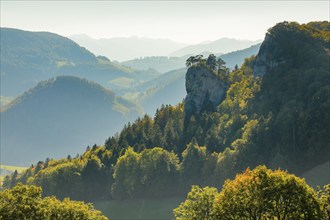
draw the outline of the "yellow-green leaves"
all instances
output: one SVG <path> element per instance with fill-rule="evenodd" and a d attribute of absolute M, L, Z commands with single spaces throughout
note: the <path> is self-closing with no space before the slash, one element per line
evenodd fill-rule
<path fill-rule="evenodd" d="M 20 183 L 11 189 L 7 189 L 1 192 L 0 193 L 0 219 L 7 220 L 21 219 L 32 220 L 43 220 L 54 219 L 73 220 L 77 219 L 82 220 L 105 220 L 108 219 L 104 216 L 90 204 L 86 204 L 83 202 L 73 201 L 67 198 L 62 201 L 62 202 L 54 197 L 48 197 L 42 198 L 41 195 L 42 191 L 40 187 L 23 185 Z"/>
<path fill-rule="evenodd" d="M 253 170 L 248 169 L 242 174 L 237 175 L 235 179 L 231 181 L 226 181 L 222 190 L 216 198 L 214 207 L 214 211 L 219 219 L 311 219 L 322 219 L 323 214 L 321 208 L 321 204 L 315 191 L 306 184 L 304 180 L 281 170 L 271 171 L 264 166 L 260 166 Z"/>
<path fill-rule="evenodd" d="M 262 220 L 286 220 L 305 219 L 312 220 L 327 219 L 326 215 L 329 215 L 329 192 L 330 187 L 326 185 L 326 190 L 320 193 L 320 196 L 302 179 L 295 176 L 284 171 L 278 170 L 273 171 L 268 169 L 264 166 L 259 166 L 253 170 L 247 169 L 244 173 L 237 175 L 234 180 L 227 180 L 223 186 L 221 192 L 217 193 L 216 188 L 200 188 L 197 186 L 193 186 L 186 199 L 178 208 L 174 209 L 174 214 L 177 219 L 202 220 L 202 219 L 215 220 L 245 220 L 255 219 Z"/>
<path fill-rule="evenodd" d="M 176 218 L 176 219 L 183 220 L 206 220 L 211 218 L 212 212 L 213 203 L 218 191 L 217 190 L 216 188 L 210 187 L 201 188 L 193 184 L 192 189 L 188 194 L 187 199 L 187 200 L 181 203 L 179 207 L 175 209 L 174 210 L 174 214 Z"/>

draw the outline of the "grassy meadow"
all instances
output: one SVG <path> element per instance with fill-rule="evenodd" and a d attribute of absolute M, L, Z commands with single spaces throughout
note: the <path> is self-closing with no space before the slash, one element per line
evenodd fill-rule
<path fill-rule="evenodd" d="M 98 201 L 93 203 L 95 208 L 99 210 L 110 219 L 114 220 L 125 219 L 141 219 L 145 220 L 149 219 L 156 220 L 170 219 L 174 219 L 173 210 L 174 208 L 178 207 L 180 203 L 184 201 L 184 198 L 178 198 L 154 199 L 140 199 L 117 201 L 112 200 L 110 201 Z"/>

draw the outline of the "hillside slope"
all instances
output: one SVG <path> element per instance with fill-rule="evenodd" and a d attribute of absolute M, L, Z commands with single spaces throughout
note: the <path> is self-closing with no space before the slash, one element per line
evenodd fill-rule
<path fill-rule="evenodd" d="M 157 111 L 155 110 L 162 105 L 175 105 L 179 103 L 184 99 L 186 95 L 185 86 L 185 73 L 186 69 L 185 68 L 167 72 L 159 77 L 151 81 L 149 81 L 141 85 L 140 87 L 147 89 L 139 96 L 140 103 L 146 113 L 152 115 Z"/>
<path fill-rule="evenodd" d="M 69 154 L 74 156 L 78 153 L 83 151 L 87 145 L 98 143 L 102 143 L 107 136 L 116 132 L 130 119 L 137 117 L 138 113 L 134 105 L 120 98 L 116 97 L 114 93 L 105 89 L 99 85 L 86 80 L 74 77 L 64 76 L 55 78 L 42 82 L 13 101 L 1 115 L 1 162 L 5 164 L 29 165 L 47 157 L 63 157 Z"/>

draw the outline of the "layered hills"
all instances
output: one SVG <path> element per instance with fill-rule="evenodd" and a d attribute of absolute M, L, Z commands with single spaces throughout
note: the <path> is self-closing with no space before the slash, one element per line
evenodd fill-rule
<path fill-rule="evenodd" d="M 53 33 L 45 32 L 32 32 L 9 28 L 1 28 L 1 95 L 7 97 L 16 97 L 37 84 L 40 80 L 47 80 L 52 77 L 64 75 L 69 75 L 92 80 L 107 88 L 110 88 L 116 92 L 128 85 L 134 85 L 148 80 L 160 74 L 154 70 L 139 71 L 111 62 L 108 58 L 101 56 L 97 57 L 86 49 L 69 39 Z"/>
<path fill-rule="evenodd" d="M 122 65 L 130 67 L 135 69 L 142 70 L 146 70 L 150 68 L 157 70 L 159 72 L 164 73 L 176 69 L 184 68 L 187 58 L 193 54 L 185 54 L 187 55 L 176 57 L 158 56 L 138 58 L 133 60 L 129 60 L 121 63 Z M 257 54 L 259 50 L 260 44 L 257 44 L 250 47 L 239 50 L 229 52 L 224 54 L 216 53 L 215 56 L 219 57 L 225 61 L 228 68 L 234 69 L 236 64 L 239 68 L 243 63 L 245 58 L 252 56 Z M 202 53 L 202 54 L 208 56 L 211 52 Z"/>
<path fill-rule="evenodd" d="M 135 88 L 138 92 L 138 96 L 137 99 L 143 108 L 145 113 L 151 115 L 155 115 L 156 109 L 163 105 L 175 105 L 179 103 L 183 100 L 186 95 L 185 86 L 185 78 L 186 68 L 181 68 L 181 69 L 170 71 L 154 79 L 147 82 L 141 84 Z"/>
<path fill-rule="evenodd" d="M 182 100 L 185 96 L 184 79 L 185 72 L 184 67 L 187 56 L 177 58 L 153 57 L 125 62 L 120 64 L 116 62 L 111 62 L 107 57 L 95 55 L 71 40 L 56 34 L 47 32 L 32 32 L 9 28 L 1 28 L 1 109 L 16 97 L 34 86 L 36 86 L 38 82 L 62 75 L 79 77 L 94 81 L 106 88 L 110 89 L 118 95 L 124 96 L 137 103 L 142 105 L 146 113 L 154 114 L 156 108 L 162 104 L 161 98 L 165 98 L 164 104 L 175 104 Z M 236 64 L 240 66 L 243 62 L 245 56 L 256 54 L 256 49 L 248 48 L 248 49 L 231 53 L 231 55 L 222 55 L 230 58 L 226 61 L 231 69 Z M 167 73 L 162 74 L 158 73 L 163 71 Z M 153 103 L 153 99 L 158 101 Z"/>

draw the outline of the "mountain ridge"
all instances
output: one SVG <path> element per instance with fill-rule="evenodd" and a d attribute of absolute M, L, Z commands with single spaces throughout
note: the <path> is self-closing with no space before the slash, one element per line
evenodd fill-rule
<path fill-rule="evenodd" d="M 176 51 L 171 53 L 170 56 L 183 56 L 189 54 L 200 54 L 206 51 L 211 52 L 209 53 L 217 54 L 221 53 L 222 54 L 244 49 L 261 42 L 261 40 L 252 41 L 246 40 L 239 40 L 231 38 L 222 38 L 208 43 L 192 45 L 180 49 Z"/>
<path fill-rule="evenodd" d="M 143 37 L 134 37 L 136 36 L 128 37 L 124 37 L 104 38 L 96 39 L 89 37 L 88 38 L 79 36 L 72 36 L 68 37 L 80 44 L 88 48 L 95 53 L 99 55 L 105 55 L 112 60 L 121 61 L 121 62 L 139 57 L 149 56 L 164 55 L 168 54 L 174 50 L 186 45 L 187 44 L 176 42 L 172 40 L 166 39 L 159 39 Z"/>

